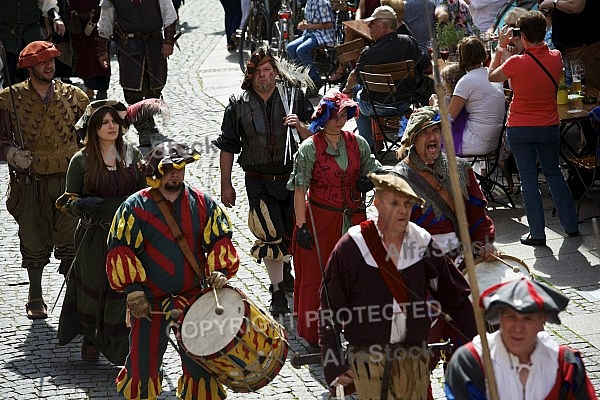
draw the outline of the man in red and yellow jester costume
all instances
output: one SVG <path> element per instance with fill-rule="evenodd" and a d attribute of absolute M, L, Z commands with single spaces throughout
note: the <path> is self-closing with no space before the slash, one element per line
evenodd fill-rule
<path fill-rule="evenodd" d="M 109 282 L 115 290 L 126 292 L 131 328 L 129 352 L 125 365 L 116 379 L 117 389 L 126 399 L 156 399 L 161 392 L 161 363 L 168 343 L 169 327 L 175 315 L 174 310 L 183 311 L 196 300 L 207 287 L 221 288 L 238 271 L 239 259 L 231 240 L 232 230 L 228 216 L 210 196 L 184 183 L 185 166 L 199 158 L 199 153 L 181 144 L 166 142 L 153 149 L 143 161 L 141 167 L 150 186 L 130 196 L 116 211 L 109 234 L 106 267 Z M 220 383 L 204 368 L 182 351 L 181 357 L 183 374 L 178 381 L 178 397 L 184 399 L 223 399 L 227 396 Z M 176 240 L 159 206 L 166 203 L 166 213 L 172 215 L 190 251 L 186 255 Z M 198 273 L 187 259 L 196 258 Z"/>

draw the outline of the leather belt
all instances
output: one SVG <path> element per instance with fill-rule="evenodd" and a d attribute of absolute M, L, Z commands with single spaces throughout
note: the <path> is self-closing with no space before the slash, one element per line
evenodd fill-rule
<path fill-rule="evenodd" d="M 271 175 L 262 174 L 250 171 L 245 171 L 246 175 L 250 177 L 268 181 L 285 181 L 289 180 L 290 175 L 288 172 L 287 174 Z"/>

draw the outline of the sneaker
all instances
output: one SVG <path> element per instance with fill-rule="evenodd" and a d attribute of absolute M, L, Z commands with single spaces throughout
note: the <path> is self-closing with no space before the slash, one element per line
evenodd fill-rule
<path fill-rule="evenodd" d="M 283 282 L 285 286 L 285 291 L 288 293 L 293 293 L 294 291 L 294 277 L 291 272 L 292 268 L 291 261 L 287 262 L 284 262 L 283 267 Z"/>
<path fill-rule="evenodd" d="M 273 287 L 274 286 L 270 285 L 269 290 L 272 295 L 271 303 L 269 309 L 272 315 L 276 316 L 289 313 L 291 312 L 289 308 L 283 281 L 279 283 L 279 290 L 273 292 Z"/>

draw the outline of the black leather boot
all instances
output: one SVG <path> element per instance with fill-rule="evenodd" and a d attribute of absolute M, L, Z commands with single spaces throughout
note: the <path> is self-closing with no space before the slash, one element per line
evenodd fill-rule
<path fill-rule="evenodd" d="M 283 267 L 283 280 L 285 287 L 285 291 L 288 293 L 293 293 L 294 291 L 294 277 L 291 272 L 292 268 L 291 261 L 287 262 L 284 262 Z"/>
<path fill-rule="evenodd" d="M 278 290 L 273 292 L 273 285 L 270 285 L 269 290 L 272 295 L 271 303 L 269 308 L 272 315 L 276 316 L 292 312 L 289 309 L 287 298 L 285 292 L 284 282 L 283 281 L 278 284 Z"/>

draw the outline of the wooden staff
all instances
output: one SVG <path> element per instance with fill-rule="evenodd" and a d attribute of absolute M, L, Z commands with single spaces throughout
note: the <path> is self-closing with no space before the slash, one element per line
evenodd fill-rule
<path fill-rule="evenodd" d="M 438 101 L 442 132 L 444 139 L 446 152 L 457 219 L 460 238 L 464 249 L 472 249 L 462 191 L 460 185 L 455 151 L 448 113 L 448 109 L 445 99 L 443 84 L 441 83 L 439 67 L 437 62 L 438 56 L 437 42 L 434 33 L 429 32 L 432 39 L 434 79 L 436 93 Z M 472 251 L 465 251 L 465 262 L 468 272 L 473 302 L 473 307 L 477 330 L 481 340 L 482 353 L 484 365 L 484 373 L 486 378 L 489 395 L 491 400 L 499 399 L 486 333 L 486 326 L 482 310 L 479 306 L 479 290 Z"/>

